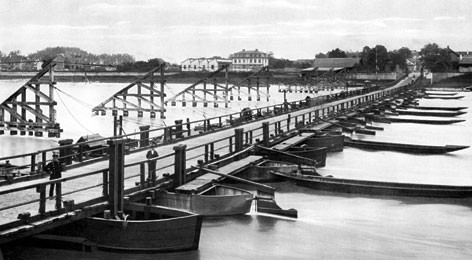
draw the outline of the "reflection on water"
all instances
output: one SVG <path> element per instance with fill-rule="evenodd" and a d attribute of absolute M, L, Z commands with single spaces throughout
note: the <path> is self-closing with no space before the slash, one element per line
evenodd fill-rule
<path fill-rule="evenodd" d="M 50 259 L 196 259 L 382 259 L 472 259 L 472 203 L 470 199 L 447 200 L 443 199 L 399 198 L 372 196 L 360 196 L 316 191 L 284 182 L 269 184 L 277 188 L 276 199 L 281 208 L 296 208 L 300 217 L 296 220 L 254 212 L 243 216 L 208 218 L 204 220 L 199 251 L 156 255 L 142 255 L 99 252 L 93 254 L 50 249 L 22 248 L 16 250 L 17 259 L 44 259 L 45 255 Z M 326 167 L 319 169 L 320 173 L 344 178 L 458 185 L 472 185 L 472 148 L 446 155 L 412 155 L 393 152 L 376 152 L 347 148 L 343 152 L 329 154 Z M 356 136 L 360 138 L 382 141 L 444 145 L 449 144 L 472 145 L 472 117 L 470 113 L 457 117 L 468 120 L 459 124 L 438 126 L 400 123 L 378 125 L 384 127 L 385 131 L 377 131 L 376 136 Z M 421 100 L 420 104 L 426 106 L 468 106 L 472 101 L 472 93 L 461 93 L 467 97 L 460 100 Z M 0 137 L 1 143 L 10 138 Z M 108 128 L 108 123 L 97 127 Z"/>

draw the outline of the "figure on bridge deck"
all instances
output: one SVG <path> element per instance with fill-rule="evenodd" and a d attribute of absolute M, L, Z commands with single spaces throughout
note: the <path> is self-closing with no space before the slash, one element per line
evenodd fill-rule
<path fill-rule="evenodd" d="M 59 155 L 56 153 L 54 153 L 53 156 L 52 161 L 45 166 L 45 171 L 50 174 L 50 178 L 48 179 L 52 180 L 61 178 L 62 168 L 61 164 L 59 160 Z M 49 196 L 49 197 L 53 197 L 54 193 L 55 183 L 51 183 L 50 187 Z"/>
<path fill-rule="evenodd" d="M 148 151 L 146 155 L 146 157 L 148 160 L 148 178 L 154 185 L 156 178 L 156 158 L 160 157 L 159 156 L 159 155 L 155 148 L 156 144 L 154 142 L 151 146 L 151 150 Z"/>
<path fill-rule="evenodd" d="M 7 161 L 3 164 L 0 164 L 0 176 L 5 177 L 7 179 L 15 177 L 15 173 L 13 171 L 14 166 L 8 161 L 10 160 L 5 160 Z"/>

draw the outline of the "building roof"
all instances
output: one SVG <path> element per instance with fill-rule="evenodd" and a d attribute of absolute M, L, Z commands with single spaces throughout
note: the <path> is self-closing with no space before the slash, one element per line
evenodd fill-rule
<path fill-rule="evenodd" d="M 216 62 L 221 63 L 229 63 L 233 62 L 229 59 L 217 58 L 187 58 L 187 59 L 181 62 L 182 63 L 183 63 L 187 61 L 201 61 L 199 62 L 205 61 L 209 61 L 216 60 Z"/>
<path fill-rule="evenodd" d="M 233 54 L 248 53 L 262 53 L 266 54 L 265 53 L 258 50 L 259 49 L 252 50 L 248 50 L 242 49 L 244 50 L 235 53 Z"/>
<path fill-rule="evenodd" d="M 360 61 L 360 58 L 316 58 L 313 64 L 314 67 L 319 69 L 322 68 L 328 68 L 332 69 L 337 68 L 337 69 L 342 68 L 351 68 L 357 66 Z"/>

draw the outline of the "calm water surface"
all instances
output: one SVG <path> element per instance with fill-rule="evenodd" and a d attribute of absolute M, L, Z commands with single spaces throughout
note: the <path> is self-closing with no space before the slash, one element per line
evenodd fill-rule
<path fill-rule="evenodd" d="M 137 255 L 100 252 L 92 254 L 60 250 L 29 248 L 15 248 L 11 253 L 18 259 L 117 259 L 472 259 L 472 201 L 467 199 L 450 200 L 432 199 L 400 199 L 388 197 L 358 196 L 315 191 L 287 183 L 272 183 L 277 188 L 276 199 L 282 208 L 296 208 L 300 214 L 297 220 L 251 212 L 243 216 L 204 219 L 199 250 L 191 252 L 153 255 Z M 345 147 L 343 152 L 329 154 L 326 167 L 319 170 L 321 174 L 330 174 L 337 177 L 389 181 L 459 185 L 472 185 L 472 148 L 445 155 L 413 155 L 391 152 L 374 152 Z M 385 128 L 374 136 L 363 136 L 357 135 L 352 137 L 384 141 L 440 145 L 449 144 L 472 145 L 472 122 L 471 109 L 466 109 L 468 113 L 458 117 L 468 120 L 459 124 L 439 126 L 401 123 L 391 124 L 376 124 Z M 120 84 L 77 84 L 67 83 L 64 91 L 73 92 L 76 97 L 89 97 L 88 103 L 96 105 L 118 90 Z M 57 145 L 55 140 L 2 136 L 0 140 L 0 153 L 4 155 Z M 90 110 L 85 110 L 81 104 L 71 109 L 78 118 L 84 118 L 90 131 L 107 136 L 112 125 L 110 117 L 90 117 Z M 208 109 L 194 110 L 178 108 L 172 109 L 168 116 L 168 124 L 181 116 L 182 111 L 196 117 L 230 111 L 235 112 L 246 106 L 263 106 L 268 103 L 256 104 L 246 102 L 238 105 L 232 103 L 230 109 Z M 58 118 L 65 130 L 63 137 L 75 138 L 88 133 L 66 115 L 59 102 L 58 109 Z M 465 98 L 458 100 L 421 100 L 420 104 L 427 106 L 472 106 L 472 94 L 464 92 Z M 160 120 L 130 118 L 127 124 L 130 132 L 139 121 L 146 121 L 157 125 L 164 123 Z M 304 98 L 306 94 L 287 94 L 290 101 Z M 273 103 L 280 103 L 280 97 L 275 97 L 279 93 L 274 93 Z M 93 96 L 88 92 L 95 88 Z M 72 107 L 73 101 L 65 102 Z"/>

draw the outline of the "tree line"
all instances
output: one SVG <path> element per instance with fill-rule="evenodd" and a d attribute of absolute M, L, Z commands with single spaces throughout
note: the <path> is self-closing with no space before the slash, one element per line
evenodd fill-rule
<path fill-rule="evenodd" d="M 37 61 L 44 61 L 51 60 L 60 55 L 64 55 L 66 59 L 65 63 L 100 65 L 107 65 L 116 66 L 125 63 L 131 63 L 135 62 L 134 57 L 128 54 L 100 54 L 98 55 L 90 53 L 75 47 L 49 47 L 27 55 L 22 55 L 18 49 L 7 54 L 0 51 L 0 63 L 18 63 L 20 62 L 29 63 Z"/>
<path fill-rule="evenodd" d="M 0 51 L 0 63 L 12 63 L 26 61 L 35 61 L 52 59 L 61 53 L 73 60 L 69 62 L 77 63 L 103 65 L 111 65 L 116 67 L 118 71 L 147 71 L 153 69 L 161 63 L 166 61 L 159 58 L 154 58 L 147 61 L 135 61 L 134 57 L 128 54 L 105 54 L 95 55 L 74 47 L 50 47 L 28 55 L 23 55 L 17 50 L 7 54 Z M 314 58 L 343 58 L 356 57 L 362 59 L 358 67 L 358 71 L 373 72 L 382 72 L 394 70 L 397 67 L 405 71 L 407 67 L 407 59 L 413 58 L 413 53 L 408 47 L 403 47 L 397 50 L 388 50 L 384 45 L 376 45 L 372 47 L 366 46 L 361 51 L 355 52 L 344 51 L 338 48 L 332 50 L 325 53 L 317 53 Z M 441 48 L 437 43 L 428 43 L 423 47 L 419 53 L 419 60 L 424 68 L 434 72 L 451 71 L 457 69 L 457 65 L 455 65 L 451 55 L 452 51 L 448 48 Z M 271 55 L 269 57 L 269 66 L 274 69 L 293 68 L 297 68 L 301 69 L 313 66 L 309 59 L 301 61 L 296 61 L 280 58 L 276 58 Z M 178 64 L 169 64 L 168 68 L 177 69 Z"/>

